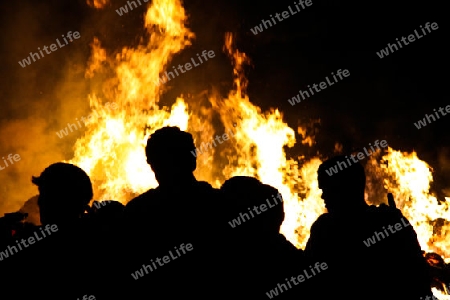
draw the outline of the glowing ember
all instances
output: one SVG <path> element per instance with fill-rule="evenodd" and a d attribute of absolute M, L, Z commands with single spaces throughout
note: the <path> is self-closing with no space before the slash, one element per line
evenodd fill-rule
<path fill-rule="evenodd" d="M 87 0 L 87 4 L 92 7 L 99 9 L 105 7 L 108 3 L 109 5 L 109 0 Z"/>

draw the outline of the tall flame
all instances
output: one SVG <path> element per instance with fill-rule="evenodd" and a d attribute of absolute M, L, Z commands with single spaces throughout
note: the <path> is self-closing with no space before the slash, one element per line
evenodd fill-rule
<path fill-rule="evenodd" d="M 86 76 L 91 78 L 94 72 L 102 71 L 102 63 L 106 62 L 114 69 L 115 77 L 105 83 L 104 100 L 94 93 L 89 96 L 91 108 L 97 113 L 90 122 L 84 137 L 76 141 L 74 157 L 71 162 L 83 168 L 93 179 L 96 197 L 114 199 L 124 202 L 132 195 L 143 192 L 149 188 L 158 186 L 154 175 L 146 163 L 145 153 L 143 148 L 149 135 L 162 126 L 178 126 L 183 130 L 187 130 L 187 106 L 182 98 L 177 99 L 171 110 L 157 106 L 162 89 L 154 82 L 158 82 L 159 76 L 172 56 L 191 43 L 190 40 L 195 36 L 183 25 L 186 19 L 185 12 L 179 0 L 168 1 L 156 0 L 148 10 L 144 20 L 149 36 L 147 44 L 138 45 L 137 49 L 125 48 L 112 59 L 107 59 L 105 50 L 101 48 L 100 43 L 96 38 L 92 44 L 92 56 Z M 113 101 L 121 109 L 115 110 L 107 109 L 103 103 L 107 100 Z"/>
<path fill-rule="evenodd" d="M 252 104 L 246 94 L 247 81 L 244 75 L 243 65 L 250 63 L 249 59 L 245 54 L 233 49 L 233 39 L 231 34 L 226 34 L 225 39 L 225 49 L 232 60 L 234 68 L 234 80 L 235 90 L 230 91 L 228 97 L 221 101 L 217 98 L 210 101 L 218 108 L 223 124 L 227 127 L 237 123 L 237 129 L 233 153 L 227 157 L 231 161 L 223 171 L 224 178 L 240 175 L 253 176 L 259 179 L 264 183 L 271 185 L 278 189 L 283 196 L 286 216 L 281 231 L 289 240 L 298 247 L 304 247 L 306 243 L 306 238 L 309 234 L 309 229 L 313 221 L 324 210 L 324 206 L 319 202 L 314 202 L 312 195 L 319 193 L 315 173 L 320 163 L 320 159 L 315 159 L 309 163 L 305 164 L 303 169 L 298 170 L 298 164 L 295 160 L 286 158 L 284 147 L 292 147 L 295 143 L 295 131 L 282 121 L 282 113 L 277 109 L 273 109 L 269 112 L 262 113 L 260 108 Z M 298 194 L 301 190 L 307 198 L 300 202 Z M 296 231 L 301 226 L 301 231 Z"/>

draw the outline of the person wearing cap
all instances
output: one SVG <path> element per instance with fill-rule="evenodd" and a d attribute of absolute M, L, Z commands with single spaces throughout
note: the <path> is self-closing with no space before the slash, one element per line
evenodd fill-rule
<path fill-rule="evenodd" d="M 76 299 L 86 294 L 93 294 L 95 290 L 95 280 L 101 273 L 96 261 L 91 259 L 90 253 L 99 252 L 99 246 L 96 240 L 93 223 L 85 214 L 89 203 L 93 197 L 93 191 L 90 179 L 86 172 L 79 167 L 69 163 L 57 162 L 49 166 L 37 177 L 33 176 L 32 181 L 38 188 L 39 193 L 38 198 L 39 213 L 42 226 L 52 225 L 58 228 L 57 232 L 36 243 L 28 255 L 25 266 L 34 270 L 24 282 L 33 288 L 26 292 L 31 297 L 46 299 Z"/>
<path fill-rule="evenodd" d="M 76 222 L 85 212 L 93 196 L 93 191 L 91 182 L 89 176 L 80 168 L 72 164 L 59 162 L 51 165 L 44 170 L 39 177 L 32 177 L 32 182 L 38 186 L 39 192 L 38 204 L 40 213 L 40 220 L 42 224 L 66 224 Z"/>

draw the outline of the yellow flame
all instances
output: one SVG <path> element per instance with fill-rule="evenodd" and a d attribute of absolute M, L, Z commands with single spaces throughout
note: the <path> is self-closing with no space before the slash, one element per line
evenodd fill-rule
<path fill-rule="evenodd" d="M 94 39 L 92 46 L 92 55 L 86 77 L 92 77 L 94 72 L 101 72 L 103 67 L 111 66 L 116 74 L 114 78 L 105 82 L 102 99 L 95 92 L 89 96 L 91 108 L 97 113 L 87 125 L 86 134 L 75 143 L 74 157 L 70 162 L 80 166 L 90 175 L 94 183 L 96 197 L 100 199 L 114 199 L 124 202 L 133 196 L 157 185 L 154 175 L 146 162 L 144 149 L 147 137 L 157 129 L 165 125 L 180 126 L 182 130 L 187 128 L 187 106 L 180 97 L 170 111 L 165 107 L 161 108 L 157 105 L 162 88 L 155 84 L 170 58 L 190 43 L 190 39 L 195 35 L 184 26 L 186 18 L 184 10 L 179 1 L 166 1 L 156 0 L 148 10 L 145 19 L 145 25 L 150 35 L 147 44 L 138 45 L 137 49 L 125 48 L 112 59 L 108 59 L 98 40 Z M 116 110 L 106 109 L 103 103 L 108 99 L 120 108 Z"/>
<path fill-rule="evenodd" d="M 85 73 L 85 77 L 88 78 L 92 78 L 97 70 L 101 69 L 101 64 L 106 61 L 107 55 L 106 57 L 106 52 L 105 50 L 101 48 L 101 44 L 99 40 L 95 37 L 92 43 L 91 44 L 92 50 L 93 48 L 92 54 Z"/>
<path fill-rule="evenodd" d="M 226 128 L 236 124 L 236 136 L 233 142 L 234 150 L 228 157 L 230 162 L 223 170 L 224 179 L 239 175 L 253 176 L 265 183 L 273 186 L 279 190 L 283 197 L 285 210 L 285 220 L 280 230 L 296 247 L 304 247 L 306 243 L 306 237 L 309 233 L 309 229 L 312 223 L 324 210 L 323 202 L 313 200 L 312 195 L 317 195 L 319 192 L 315 174 L 320 163 L 320 159 L 314 159 L 299 170 L 296 160 L 286 158 L 284 147 L 292 147 L 295 143 L 295 131 L 282 121 L 282 113 L 277 109 L 273 109 L 269 112 L 262 113 L 260 108 L 251 103 L 246 93 L 247 81 L 244 75 L 243 65 L 251 63 L 245 54 L 233 49 L 233 39 L 231 34 L 227 34 L 225 38 L 225 49 L 231 58 L 234 69 L 234 83 L 235 89 L 231 91 L 226 99 L 209 99 L 218 110 L 222 121 Z M 304 201 L 299 201 L 298 192 L 302 192 L 305 197 Z"/>

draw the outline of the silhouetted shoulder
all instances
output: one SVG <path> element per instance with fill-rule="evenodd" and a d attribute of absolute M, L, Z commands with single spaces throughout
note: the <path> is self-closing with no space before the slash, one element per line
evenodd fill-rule
<path fill-rule="evenodd" d="M 195 215 L 202 216 L 205 223 L 211 222 L 215 223 L 218 221 L 219 215 L 222 216 L 220 210 L 221 207 L 220 194 L 219 190 L 212 187 L 208 182 L 199 181 L 193 186 L 191 191 L 186 191 L 183 194 L 184 202 L 185 203 L 181 204 L 183 208 L 185 204 L 189 206 L 184 209 L 191 212 Z"/>
<path fill-rule="evenodd" d="M 298 249 L 289 241 L 288 241 L 284 235 L 280 233 L 276 237 L 276 239 L 274 243 L 278 244 L 280 249 L 284 251 L 284 253 L 289 253 L 289 256 L 293 255 L 299 258 L 304 258 L 304 251 L 300 249 Z"/>
<path fill-rule="evenodd" d="M 328 231 L 329 228 L 332 227 L 333 221 L 333 219 L 331 215 L 327 213 L 325 213 L 320 216 L 317 219 L 312 225 L 310 231 L 310 240 L 312 235 L 313 236 L 314 236 L 319 233 L 324 231 Z"/>
<path fill-rule="evenodd" d="M 134 198 L 127 203 L 125 207 L 125 213 L 129 213 L 134 211 L 140 208 L 140 207 L 149 205 L 152 203 L 152 199 L 156 201 L 158 193 L 156 189 L 151 189 Z"/>
<path fill-rule="evenodd" d="M 311 232 L 319 230 L 322 228 L 326 228 L 333 224 L 333 218 L 329 213 L 325 213 L 318 217 L 318 219 L 312 224 L 311 228 Z"/>
<path fill-rule="evenodd" d="M 194 185 L 190 187 L 190 191 L 186 190 L 184 191 L 188 194 L 195 197 L 194 201 L 198 204 L 203 205 L 218 203 L 217 198 L 219 195 L 219 190 L 212 187 L 209 183 L 202 181 L 198 181 Z"/>
<path fill-rule="evenodd" d="M 338 247 L 335 246 L 339 244 L 339 238 L 350 238 L 346 232 L 351 229 L 354 221 L 333 217 L 333 215 L 328 213 L 324 213 L 312 224 L 310 231 L 310 235 L 305 248 L 305 255 L 310 259 L 327 259 L 331 257 L 339 256 L 339 251 L 344 248 Z"/>
<path fill-rule="evenodd" d="M 399 222 L 405 225 L 410 223 L 400 210 L 396 208 L 390 207 L 382 203 L 379 207 L 374 206 L 370 206 L 366 211 L 364 215 L 364 219 L 368 222 L 367 223 L 373 225 L 368 227 L 376 226 L 380 227 L 384 225 L 393 225 Z"/>
<path fill-rule="evenodd" d="M 214 190 L 214 189 L 208 182 L 202 181 L 198 181 L 197 183 L 199 188 L 201 188 L 207 190 Z"/>
<path fill-rule="evenodd" d="M 401 211 L 397 208 L 391 207 L 384 204 L 380 204 L 382 205 L 376 206 L 372 205 L 367 208 L 366 213 L 371 214 L 372 214 L 377 217 L 386 218 L 399 217 L 403 217 L 403 215 Z"/>
<path fill-rule="evenodd" d="M 197 192 L 199 192 L 207 194 L 215 194 L 219 193 L 219 190 L 214 188 L 208 183 L 203 181 L 199 181 L 198 183 L 197 181 L 197 187 L 196 185 Z"/>

